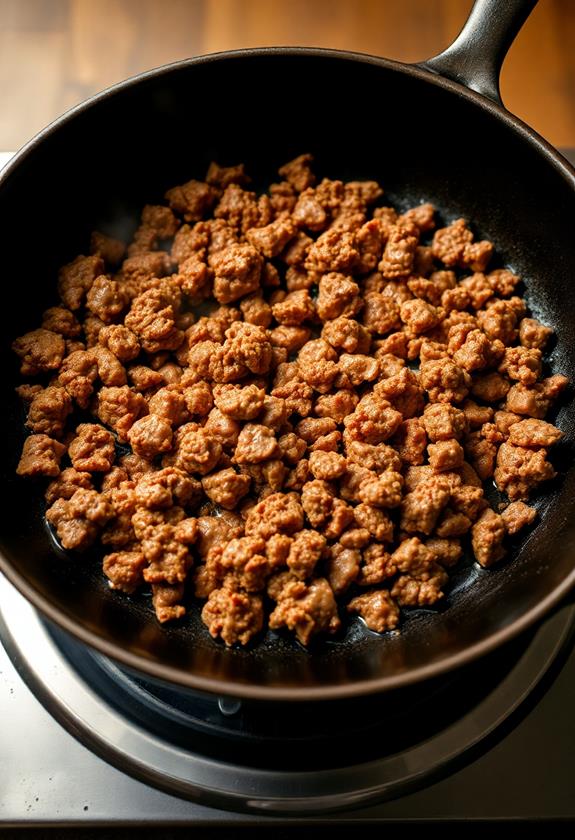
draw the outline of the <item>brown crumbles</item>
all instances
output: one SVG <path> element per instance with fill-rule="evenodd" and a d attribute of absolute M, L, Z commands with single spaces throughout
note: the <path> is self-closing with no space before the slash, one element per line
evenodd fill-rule
<path fill-rule="evenodd" d="M 557 475 L 548 453 L 564 434 L 544 417 L 569 383 L 560 373 L 543 378 L 545 348 L 554 331 L 531 316 L 518 291 L 521 278 L 506 268 L 492 268 L 494 245 L 476 238 L 466 219 L 441 226 L 429 202 L 401 212 L 386 205 L 379 183 L 315 179 L 312 155 L 304 154 L 278 168 L 279 179 L 262 196 L 250 191 L 245 166 L 211 163 L 204 180 L 191 180 L 167 190 L 164 204 L 146 205 L 129 244 L 95 230 L 88 251 L 61 268 L 57 280 L 58 301 L 44 312 L 39 326 L 12 342 L 25 382 L 19 387 L 29 431 L 17 469 L 18 476 L 47 476 L 46 518 L 64 549 L 81 551 L 100 544 L 103 570 L 111 588 L 131 595 L 148 586 L 159 622 L 183 620 L 193 597 L 204 603 L 200 615 L 210 634 L 227 645 L 246 644 L 266 628 L 291 631 L 304 646 L 318 635 L 338 633 L 345 613 L 358 614 L 369 629 L 378 633 L 399 629 L 404 609 L 432 607 L 445 597 L 450 573 L 469 549 L 484 569 L 506 556 L 510 538 L 534 522 L 537 512 L 526 503 L 541 483 Z M 492 510 L 482 482 L 493 480 L 506 499 Z"/>

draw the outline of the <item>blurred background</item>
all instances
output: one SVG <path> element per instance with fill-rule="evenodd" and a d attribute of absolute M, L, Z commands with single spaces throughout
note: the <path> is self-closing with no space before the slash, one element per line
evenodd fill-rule
<path fill-rule="evenodd" d="M 472 5 L 472 0 L 0 0 L 0 151 L 17 149 L 42 127 L 76 103 L 111 84 L 149 68 L 197 54 L 244 47 L 270 45 L 310 45 L 368 52 L 408 62 L 420 61 L 443 49 L 458 33 Z M 541 0 L 510 51 L 502 76 L 502 95 L 507 106 L 556 146 L 575 146 L 575 0 Z"/>

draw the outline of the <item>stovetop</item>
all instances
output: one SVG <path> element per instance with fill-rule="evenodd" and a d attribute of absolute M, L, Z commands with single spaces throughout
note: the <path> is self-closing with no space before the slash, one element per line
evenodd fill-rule
<path fill-rule="evenodd" d="M 0 644 L 0 826 L 78 827 L 132 825 L 155 826 L 239 826 L 286 824 L 286 816 L 266 807 L 239 812 L 226 801 L 226 810 L 191 801 L 181 781 L 199 783 L 199 801 L 203 803 L 202 782 L 223 783 L 224 776 L 211 776 L 210 761 L 193 763 L 185 752 L 149 785 L 115 767 L 132 751 L 142 750 L 157 759 L 165 732 L 151 732 L 138 708 L 142 693 L 153 695 L 154 702 L 172 707 L 171 698 L 125 674 L 113 674 L 114 665 L 101 658 L 91 663 L 74 646 L 64 654 L 75 662 L 74 678 L 58 661 L 58 652 L 67 641 L 45 625 L 7 581 L 0 577 L 0 603 L 22 616 L 18 645 L 11 645 L 11 658 Z M 365 805 L 361 796 L 335 815 L 314 815 L 296 807 L 289 813 L 290 824 L 384 824 L 397 821 L 522 820 L 575 820 L 575 649 L 573 642 L 575 606 L 566 603 L 538 629 L 467 673 L 451 686 L 455 694 L 467 680 L 492 680 L 493 685 L 475 687 L 477 696 L 461 714 L 455 741 L 466 746 L 456 751 L 432 729 L 418 729 L 417 753 L 400 751 L 378 762 L 376 754 L 356 755 L 348 779 L 359 780 L 357 789 L 364 793 L 364 777 L 376 783 L 386 773 L 407 779 L 410 784 L 377 792 L 384 801 Z M 206 738 L 214 738 L 222 725 L 237 729 L 220 760 L 233 767 L 234 751 L 239 765 L 245 755 L 245 728 L 254 729 L 250 709 L 238 709 L 224 698 L 215 710 L 208 700 L 178 709 L 184 725 L 197 711 L 207 725 Z M 303 744 L 319 781 L 326 764 L 321 735 Z M 49 691 L 31 691 L 24 679 L 35 655 Z M 418 762 L 424 754 L 442 757 L 432 775 L 417 780 Z M 166 770 L 177 776 L 181 796 L 170 795 L 154 786 L 165 783 Z M 87 702 L 96 690 L 108 697 L 102 717 Z M 101 753 L 98 732 L 114 745 L 104 761 L 81 742 Z M 98 686 L 85 687 L 82 669 L 91 676 L 98 671 Z M 51 655 L 43 658 L 40 647 L 48 639 L 54 641 Z M 413 706 L 420 718 L 425 715 L 427 695 Z M 249 773 L 237 779 L 238 790 L 250 785 Z M 269 721 L 257 721 L 260 729 L 269 736 Z M 61 698 L 57 709 L 51 698 L 51 690 Z M 275 746 L 282 765 L 282 739 Z M 42 704 L 67 725 L 64 729 Z M 258 775 L 257 768 L 252 773 L 255 794 Z M 0 168 L 10 155 L 0 153 Z M 446 708 L 454 700 L 445 693 Z M 259 764 L 254 746 L 253 767 Z M 443 703 L 440 693 L 433 702 Z"/>
<path fill-rule="evenodd" d="M 145 726 L 132 708 L 137 699 L 113 697 L 106 687 L 105 671 L 117 667 L 105 660 L 99 662 L 104 674 L 93 680 L 94 667 L 77 680 L 75 676 L 84 666 L 57 633 L 37 617 L 30 605 L 2 578 L 0 582 L 0 600 L 9 630 L 2 631 L 12 658 L 0 647 L 0 755 L 0 825 L 92 825 L 136 823 L 150 825 L 235 825 L 284 821 L 325 822 L 492 819 L 575 819 L 575 652 L 573 642 L 575 607 L 566 603 L 537 630 L 464 673 L 463 682 L 451 684 L 462 700 L 461 719 L 444 729 L 449 735 L 426 732 L 415 747 L 378 761 L 374 756 L 356 756 L 354 767 L 330 770 L 317 757 L 306 760 L 304 738 L 302 766 L 317 767 L 312 773 L 279 775 L 259 769 L 255 758 L 247 773 L 240 766 L 246 754 L 238 742 L 235 758 L 239 769 L 234 777 L 234 754 L 219 757 L 220 762 L 173 747 Z M 139 773 L 131 758 L 146 757 L 147 771 L 156 770 L 155 783 L 175 785 L 188 797 L 190 784 L 201 802 L 207 788 L 229 787 L 238 797 L 239 808 L 251 801 L 250 813 L 213 808 L 162 792 L 109 765 L 76 740 L 74 735 L 100 751 L 99 737 L 103 732 L 110 751 L 106 758 Z M 335 817 L 308 814 L 310 793 L 317 797 L 326 793 L 326 807 L 333 808 L 333 785 L 343 799 L 344 810 Z M 35 693 L 66 725 L 66 732 L 42 706 L 20 676 L 30 680 L 29 663 L 45 688 L 35 686 Z M 489 680 L 495 676 L 492 684 L 466 707 L 465 680 Z M 423 775 L 427 765 L 420 763 L 426 753 L 436 759 L 442 752 L 451 760 L 434 770 L 431 782 Z M 377 795 L 397 797 L 368 807 L 357 807 L 370 784 Z M 421 789 L 408 793 L 394 787 L 396 780 L 404 777 Z M 273 798 L 289 794 L 295 797 L 287 809 L 277 808 Z M 239 711 L 225 698 L 218 707 L 232 719 Z M 424 715 L 428 696 L 430 714 L 435 700 L 427 693 L 414 715 Z M 63 663 L 49 651 L 64 650 Z M 456 757 L 466 739 L 469 749 Z M 163 695 L 144 683 L 157 699 Z M 381 697 L 383 715 L 387 701 Z"/>

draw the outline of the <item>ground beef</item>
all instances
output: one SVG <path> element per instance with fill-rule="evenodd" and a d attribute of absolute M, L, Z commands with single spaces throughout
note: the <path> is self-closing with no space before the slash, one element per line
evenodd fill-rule
<path fill-rule="evenodd" d="M 270 615 L 269 624 L 272 629 L 278 629 L 284 626 L 295 633 L 297 638 L 302 644 L 307 645 L 315 634 L 324 632 L 331 634 L 337 631 L 341 625 L 333 592 L 327 580 L 317 577 L 308 584 L 298 580 L 288 583 L 280 592 L 277 599 L 277 606 Z"/>
<path fill-rule="evenodd" d="M 532 318 L 518 292 L 520 278 L 505 267 L 488 271 L 493 244 L 475 239 L 466 219 L 438 225 L 434 206 L 422 203 L 404 212 L 378 204 L 384 190 L 374 181 L 315 180 L 312 155 L 303 154 L 279 168 L 279 180 L 260 196 L 251 190 L 244 166 L 211 163 L 205 176 L 168 189 L 165 203 L 145 205 L 128 244 L 94 231 L 88 256 L 79 256 L 59 270 L 56 304 L 44 311 L 40 325 L 12 342 L 24 377 L 38 377 L 19 386 L 29 432 L 17 470 L 20 476 L 48 476 L 46 517 L 64 548 L 82 551 L 98 543 L 109 587 L 129 594 L 151 588 L 153 610 L 161 623 L 182 619 L 194 598 L 205 601 L 201 616 L 211 635 L 229 645 L 249 643 L 263 628 L 292 632 L 301 643 L 339 630 L 340 612 L 357 614 L 370 629 L 380 633 L 400 627 L 401 608 L 430 608 L 441 600 L 450 574 L 470 544 L 478 563 L 486 568 L 502 559 L 514 536 L 534 521 L 537 512 L 524 503 L 541 483 L 556 476 L 548 453 L 564 434 L 544 417 L 569 383 L 561 373 L 542 378 L 551 328 Z M 481 481 L 493 480 L 507 499 L 495 513 L 488 504 Z"/>
<path fill-rule="evenodd" d="M 534 488 L 540 483 L 554 478 L 556 473 L 553 467 L 547 460 L 547 453 L 545 449 L 530 449 L 508 443 L 502 443 L 498 451 L 494 478 L 498 488 L 507 494 L 512 501 L 527 499 Z"/>
<path fill-rule="evenodd" d="M 209 596 L 207 601 L 202 610 L 202 619 L 212 636 L 221 638 L 227 646 L 239 643 L 245 645 L 255 635 L 260 631 L 263 625 L 263 610 L 262 599 L 258 595 L 250 594 L 239 589 L 231 581 L 219 589 L 214 589 Z"/>
<path fill-rule="evenodd" d="M 100 425 L 87 423 L 78 425 L 76 432 L 76 437 L 69 443 L 68 452 L 71 462 L 77 471 L 109 473 L 115 458 L 114 436 L 106 429 Z"/>
<path fill-rule="evenodd" d="M 507 532 L 510 535 L 514 535 L 523 528 L 531 524 L 537 517 L 537 510 L 520 501 L 510 503 L 502 512 L 501 516 Z"/>
<path fill-rule="evenodd" d="M 247 475 L 240 474 L 231 468 L 227 468 L 218 472 L 214 472 L 210 474 L 202 479 L 202 486 L 205 493 L 213 502 L 221 506 L 227 510 L 233 510 L 237 507 L 239 502 L 249 491 L 251 483 L 251 478 Z"/>
<path fill-rule="evenodd" d="M 151 586 L 152 592 L 152 601 L 158 621 L 161 623 L 178 619 L 185 615 L 186 610 L 184 606 L 180 603 L 184 596 L 184 584 L 153 583 Z"/>
<path fill-rule="evenodd" d="M 71 397 L 64 388 L 57 386 L 50 386 L 45 389 L 41 389 L 38 393 L 34 394 L 29 406 L 26 425 L 32 432 L 45 434 L 57 438 L 62 436 L 68 415 L 72 412 L 73 405 Z"/>
<path fill-rule="evenodd" d="M 101 275 L 104 269 L 104 264 L 102 259 L 98 254 L 88 257 L 80 255 L 71 262 L 60 269 L 58 280 L 58 292 L 65 307 L 73 311 L 78 310 L 84 301 L 87 292 L 97 276 Z"/>
<path fill-rule="evenodd" d="M 83 550 L 92 545 L 96 538 L 99 530 L 114 514 L 113 507 L 103 494 L 91 489 L 79 489 L 68 499 L 58 498 L 46 512 L 46 517 L 49 523 L 55 527 L 58 538 L 65 549 Z"/>
<path fill-rule="evenodd" d="M 549 447 L 558 442 L 563 436 L 563 432 L 550 423 L 541 420 L 533 419 L 528 419 L 512 424 L 509 428 L 509 443 L 519 446 L 540 448 Z"/>
<path fill-rule="evenodd" d="M 350 601 L 347 608 L 349 612 L 359 614 L 368 628 L 379 633 L 394 629 L 399 625 L 400 617 L 400 609 L 388 590 L 379 589 L 368 592 L 356 597 Z"/>
<path fill-rule="evenodd" d="M 19 476 L 42 476 L 53 477 L 58 475 L 60 471 L 60 461 L 67 448 L 64 445 L 45 434 L 32 434 L 25 440 L 23 450 L 16 471 Z"/>
<path fill-rule="evenodd" d="M 146 565 L 146 558 L 142 551 L 120 551 L 106 555 L 103 559 L 103 570 L 109 581 L 110 588 L 114 589 L 118 589 L 129 594 L 133 593 L 138 587 L 144 584 L 143 571 Z"/>
<path fill-rule="evenodd" d="M 402 529 L 408 533 L 416 533 L 431 534 L 440 514 L 449 501 L 451 492 L 448 479 L 442 476 L 437 476 L 418 484 L 415 489 L 405 495 L 401 504 L 401 517 L 400 524 Z"/>
<path fill-rule="evenodd" d="M 413 577 L 409 575 L 402 575 L 397 578 L 391 590 L 391 595 L 401 607 L 430 607 L 445 596 L 441 588 L 448 581 L 448 575 L 438 566 L 418 577 Z"/>
<path fill-rule="evenodd" d="M 166 420 L 155 415 L 149 415 L 138 420 L 131 426 L 127 436 L 134 453 L 151 461 L 157 454 L 170 451 L 172 443 L 172 431 L 170 423 Z"/>
<path fill-rule="evenodd" d="M 60 367 L 66 350 L 66 345 L 63 336 L 48 329 L 40 328 L 24 335 L 14 341 L 12 345 L 13 350 L 20 358 L 21 362 L 20 373 L 25 376 L 31 376 L 56 370 Z"/>
<path fill-rule="evenodd" d="M 506 552 L 503 543 L 506 532 L 505 522 L 502 517 L 488 507 L 472 527 L 472 547 L 477 562 L 484 567 L 488 567 L 502 559 Z"/>

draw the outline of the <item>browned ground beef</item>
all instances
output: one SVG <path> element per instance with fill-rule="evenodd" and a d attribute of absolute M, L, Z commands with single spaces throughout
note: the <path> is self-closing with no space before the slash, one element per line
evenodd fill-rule
<path fill-rule="evenodd" d="M 41 377 L 19 387 L 30 431 L 17 471 L 22 476 L 47 476 L 47 517 L 65 548 L 82 550 L 99 542 L 110 587 L 131 593 L 149 584 L 159 622 L 182 618 L 185 583 L 204 604 L 201 615 L 211 634 L 228 644 L 246 643 L 265 626 L 290 629 L 304 645 L 316 634 L 337 632 L 344 612 L 358 613 L 370 629 L 381 633 L 399 626 L 402 607 L 429 607 L 441 599 L 450 573 L 470 543 L 477 562 L 486 568 L 505 557 L 507 538 L 533 522 L 536 512 L 524 503 L 540 483 L 556 475 L 546 455 L 563 433 L 543 418 L 567 384 L 565 376 L 542 377 L 542 353 L 553 331 L 530 316 L 516 289 L 521 280 L 507 269 L 488 270 L 494 245 L 478 241 L 463 218 L 437 229 L 434 208 L 426 203 L 402 213 L 382 203 L 383 189 L 375 182 L 316 181 L 310 155 L 303 155 L 279 168 L 280 181 L 260 197 L 250 190 L 244 166 L 210 165 L 205 182 L 191 180 L 166 192 L 166 205 L 146 205 L 132 241 L 126 244 L 94 231 L 90 251 L 60 269 L 57 302 L 45 312 L 40 326 L 14 341 L 23 377 Z M 481 482 L 493 480 L 512 502 L 499 513 L 489 507 Z"/>

